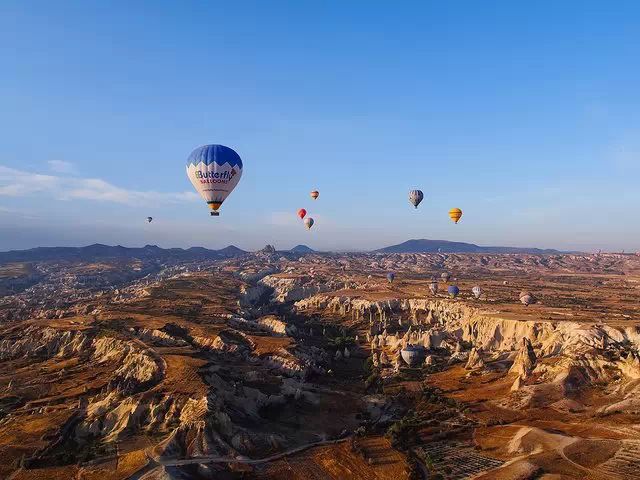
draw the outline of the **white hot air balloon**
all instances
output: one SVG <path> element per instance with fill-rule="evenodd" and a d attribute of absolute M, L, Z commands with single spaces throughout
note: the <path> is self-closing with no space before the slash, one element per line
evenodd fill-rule
<path fill-rule="evenodd" d="M 208 204 L 212 216 L 219 216 L 218 210 L 224 201 L 237 185 L 242 175 L 243 165 L 240 156 L 231 148 L 221 145 L 207 145 L 196 148 L 188 157 L 186 167 L 187 175 L 196 190 Z"/>
<path fill-rule="evenodd" d="M 314 224 L 315 223 L 313 218 L 309 217 L 307 217 L 304 219 L 304 223 L 307 229 L 311 229 L 311 228 Z"/>
<path fill-rule="evenodd" d="M 475 286 L 472 288 L 472 292 L 476 299 L 479 299 L 482 294 L 482 290 L 480 286 Z"/>
<path fill-rule="evenodd" d="M 420 190 L 411 190 L 409 193 L 409 200 L 412 205 L 417 209 L 418 205 L 420 204 L 424 197 L 423 192 Z"/>

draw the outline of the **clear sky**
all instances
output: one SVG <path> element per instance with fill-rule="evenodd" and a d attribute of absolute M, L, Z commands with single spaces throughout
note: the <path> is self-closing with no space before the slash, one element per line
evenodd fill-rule
<path fill-rule="evenodd" d="M 266 242 L 285 249 L 302 242 L 316 249 L 371 249 L 414 238 L 446 239 L 480 244 L 611 250 L 640 249 L 640 1 L 452 1 L 382 2 L 375 1 L 43 2 L 5 0 L 0 3 L 0 249 L 95 243 L 141 245 L 261 248 Z M 244 160 L 244 177 L 215 218 L 209 217 L 206 205 L 196 198 L 185 174 L 185 159 L 194 147 L 217 142 L 234 148 Z M 417 211 L 408 204 L 407 193 L 410 188 L 422 188 L 426 198 Z M 307 232 L 294 214 L 303 206 L 317 223 Z M 451 206 L 465 211 L 457 226 L 446 215 Z M 308 197 L 312 188 L 321 191 L 316 203 Z"/>

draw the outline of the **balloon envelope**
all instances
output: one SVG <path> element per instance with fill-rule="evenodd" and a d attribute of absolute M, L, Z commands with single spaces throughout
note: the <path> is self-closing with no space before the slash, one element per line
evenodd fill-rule
<path fill-rule="evenodd" d="M 310 193 L 311 198 L 315 199 L 314 200 L 318 198 L 319 194 L 320 193 L 316 190 L 312 191 Z"/>
<path fill-rule="evenodd" d="M 150 223 L 152 222 L 153 218 L 151 217 L 147 217 L 147 222 Z"/>
<path fill-rule="evenodd" d="M 447 290 L 450 296 L 453 298 L 457 297 L 458 293 L 459 295 L 459 290 L 458 286 L 454 285 L 450 285 Z"/>
<path fill-rule="evenodd" d="M 536 303 L 536 299 L 533 295 L 529 294 L 527 294 L 520 297 L 520 302 L 526 306 L 528 306 L 531 304 Z"/>
<path fill-rule="evenodd" d="M 434 295 L 438 292 L 438 285 L 436 282 L 432 282 L 429 287 L 431 293 Z"/>
<path fill-rule="evenodd" d="M 409 344 L 401 350 L 401 357 L 409 366 L 413 367 L 419 365 L 424 361 L 426 354 L 425 348 L 421 346 Z"/>
<path fill-rule="evenodd" d="M 196 190 L 206 202 L 214 215 L 229 195 L 237 185 L 242 175 L 243 165 L 240 156 L 231 148 L 221 145 L 205 145 L 195 149 L 187 159 L 186 168 L 187 175 Z"/>
<path fill-rule="evenodd" d="M 389 272 L 386 277 L 388 282 L 391 283 L 394 281 L 395 277 L 395 273 L 391 272 Z"/>
<path fill-rule="evenodd" d="M 307 229 L 311 229 L 311 228 L 314 224 L 315 223 L 313 218 L 309 217 L 308 217 L 304 219 L 304 223 Z"/>
<path fill-rule="evenodd" d="M 482 296 L 482 291 L 481 287 L 477 286 L 475 286 L 472 288 L 472 292 L 475 297 L 476 298 L 480 298 L 481 294 Z"/>
<path fill-rule="evenodd" d="M 441 279 L 445 282 L 447 282 L 450 278 L 451 277 L 450 273 L 446 272 L 445 272 L 441 274 Z"/>
<path fill-rule="evenodd" d="M 460 219 L 462 216 L 462 210 L 458 208 L 453 208 L 449 211 L 449 215 L 452 220 L 457 224 Z"/>
<path fill-rule="evenodd" d="M 297 215 L 298 213 L 299 218 L 302 219 L 306 216 L 307 212 L 303 207 L 302 209 L 298 210 Z"/>
<path fill-rule="evenodd" d="M 412 205 L 417 209 L 418 205 L 420 204 L 424 197 L 423 192 L 420 190 L 411 190 L 409 193 L 409 200 Z"/>

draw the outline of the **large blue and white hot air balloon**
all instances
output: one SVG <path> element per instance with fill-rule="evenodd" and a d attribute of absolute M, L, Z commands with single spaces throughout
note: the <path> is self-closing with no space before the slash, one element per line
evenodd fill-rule
<path fill-rule="evenodd" d="M 242 175 L 243 164 L 239 155 L 231 148 L 221 145 L 205 145 L 195 149 L 188 157 L 186 167 L 187 175 L 196 190 L 207 203 L 213 216 L 219 215 L 218 209 L 237 185 Z"/>

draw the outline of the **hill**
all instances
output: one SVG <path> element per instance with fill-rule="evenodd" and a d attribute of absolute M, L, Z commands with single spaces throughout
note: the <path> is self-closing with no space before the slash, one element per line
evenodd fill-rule
<path fill-rule="evenodd" d="M 315 253 L 315 250 L 314 250 L 309 247 L 305 245 L 297 245 L 291 249 L 290 248 L 290 252 L 299 253 Z"/>
<path fill-rule="evenodd" d="M 526 248 L 512 247 L 490 246 L 481 246 L 474 244 L 462 242 L 455 242 L 443 240 L 413 239 L 402 243 L 375 250 L 376 253 L 475 253 L 516 253 L 539 254 L 558 254 L 563 252 L 553 249 Z"/>
<path fill-rule="evenodd" d="M 187 249 L 176 248 L 164 249 L 154 245 L 148 245 L 138 248 L 132 248 L 120 246 L 112 246 L 100 244 L 94 244 L 83 247 L 41 247 L 24 250 L 16 250 L 5 252 L 0 252 L 0 264 L 17 262 L 70 260 L 91 261 L 110 258 L 132 259 L 136 258 L 143 259 L 156 259 L 160 261 L 172 260 L 188 260 L 230 258 L 248 253 L 232 245 L 219 250 L 212 250 L 201 247 L 194 247 Z"/>

